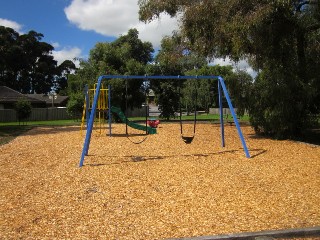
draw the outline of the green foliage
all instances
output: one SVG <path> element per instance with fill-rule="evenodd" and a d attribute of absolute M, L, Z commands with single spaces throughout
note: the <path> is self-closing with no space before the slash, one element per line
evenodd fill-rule
<path fill-rule="evenodd" d="M 24 98 L 22 98 L 18 100 L 15 105 L 15 109 L 17 114 L 18 122 L 19 120 L 19 126 L 21 121 L 25 121 L 30 117 L 32 109 L 31 103 Z"/>
<path fill-rule="evenodd" d="M 100 75 L 110 74 L 111 75 L 145 75 L 147 63 L 151 61 L 152 59 L 153 48 L 151 42 L 142 42 L 139 38 L 137 29 L 130 29 L 126 35 L 121 36 L 113 42 L 109 42 L 97 43 L 93 49 L 91 49 L 88 61 L 80 61 L 80 67 L 69 82 L 69 86 L 70 92 L 77 92 L 82 90 L 86 84 L 93 85 L 97 80 Z M 145 101 L 144 90 L 142 86 L 143 81 L 138 79 L 136 80 L 130 80 L 126 83 L 125 79 L 110 79 L 104 82 L 104 86 L 111 84 L 112 90 L 112 105 L 126 109 L 126 95 L 128 100 L 127 102 L 128 108 L 139 107 Z"/>
<path fill-rule="evenodd" d="M 71 95 L 67 105 L 67 113 L 75 119 L 80 119 L 82 115 L 84 104 L 84 95 L 81 93 L 75 93 Z"/>
<path fill-rule="evenodd" d="M 267 134 L 278 137 L 294 136 L 304 131 L 311 121 L 310 117 L 320 113 L 320 99 L 319 88 L 320 76 L 319 72 L 320 26 L 320 2 L 295 0 L 287 1 L 261 1 L 255 0 L 243 1 L 237 0 L 215 1 L 206 0 L 202 1 L 194 1 L 184 0 L 180 1 L 170 0 L 159 1 L 153 0 L 139 0 L 140 18 L 146 22 L 160 16 L 160 12 L 168 12 L 172 17 L 182 12 L 180 32 L 184 40 L 188 42 L 191 49 L 209 58 L 222 57 L 229 57 L 234 60 L 248 59 L 252 67 L 260 73 L 256 81 L 252 83 L 245 76 L 245 91 L 233 91 L 232 87 L 239 88 L 238 77 L 233 76 L 227 84 L 235 102 L 243 111 L 249 103 L 252 117 L 251 121 L 257 131 L 261 131 Z M 242 98 L 243 93 L 245 97 L 250 95 L 252 100 Z"/>
<path fill-rule="evenodd" d="M 26 34 L 20 35 L 12 29 L 0 26 L 0 41 L 4 47 L 0 49 L 0 54 L 2 59 L 0 63 L 0 82 L 4 85 L 22 92 L 25 93 L 35 92 L 40 93 L 46 93 L 50 91 L 53 84 L 53 81 L 56 74 L 56 62 L 51 54 L 53 47 L 49 44 L 39 41 L 42 39 L 43 35 L 34 31 L 31 31 Z"/>
<path fill-rule="evenodd" d="M 61 73 L 60 76 L 57 76 L 54 87 L 56 93 L 60 94 L 61 95 L 68 95 L 68 86 L 69 78 L 70 74 L 76 70 L 76 67 L 73 61 L 69 60 L 66 60 L 58 66 L 58 72 Z"/>
<path fill-rule="evenodd" d="M 164 37 L 161 42 L 161 48 L 155 59 L 155 63 L 159 68 L 161 74 L 166 75 L 181 75 L 185 72 L 191 69 L 197 69 L 207 64 L 206 58 L 197 54 L 196 52 L 191 51 L 188 45 L 184 42 L 182 37 L 176 33 L 171 37 Z"/>
<path fill-rule="evenodd" d="M 307 99 L 304 94 L 303 83 L 293 78 L 298 78 L 293 74 L 280 67 L 274 65 L 269 67 L 271 68 L 263 71 L 258 75 L 252 92 L 254 93 L 249 111 L 250 115 L 250 122 L 257 132 L 261 132 L 278 138 L 292 137 L 301 134 L 303 129 L 307 128 L 309 119 L 305 117 L 308 110 L 305 108 Z M 291 78 L 287 78 L 289 74 Z"/>
<path fill-rule="evenodd" d="M 205 75 L 222 76 L 226 83 L 233 105 L 238 109 L 237 113 L 239 116 L 243 116 L 245 112 L 249 107 L 250 101 L 249 101 L 252 89 L 253 80 L 251 76 L 246 72 L 240 71 L 233 72 L 232 66 L 222 66 L 217 65 L 213 66 L 204 66 L 199 69 L 194 69 L 185 73 L 188 75 L 200 76 Z M 195 97 L 191 95 L 194 93 L 194 89 L 197 89 L 197 110 L 203 110 L 208 111 L 210 107 L 218 107 L 218 96 L 217 79 L 211 79 L 209 80 L 187 80 L 184 85 L 183 105 L 186 109 L 186 105 L 193 106 L 191 103 L 194 103 Z M 228 107 L 226 102 L 223 98 L 223 106 Z M 196 85 L 192 83 L 196 81 Z"/>
<path fill-rule="evenodd" d="M 172 81 L 161 81 L 159 90 L 159 94 L 157 96 L 157 103 L 158 103 L 161 114 L 160 116 L 168 120 L 169 120 L 170 117 L 175 117 L 175 112 L 177 112 L 179 108 L 179 95 L 177 91 L 177 87 L 174 85 Z"/>
<path fill-rule="evenodd" d="M 199 69 L 193 69 L 184 73 L 184 75 L 191 75 L 195 76 L 195 79 L 183 80 L 178 81 L 176 80 L 170 80 L 152 81 L 151 88 L 155 91 L 156 97 L 156 102 L 161 106 L 160 109 L 163 116 L 169 117 L 173 117 L 175 112 L 179 111 L 179 102 L 180 100 L 181 107 L 188 112 L 191 112 L 195 110 L 203 110 L 208 112 L 210 107 L 218 107 L 218 98 L 217 79 L 196 79 L 196 76 L 210 75 L 217 76 L 224 76 L 230 94 L 235 107 L 238 107 L 238 115 L 240 116 L 244 115 L 245 110 L 248 110 L 250 96 L 252 89 L 252 77 L 248 74 L 242 71 L 234 72 L 233 71 L 231 66 L 221 66 L 217 65 L 215 66 L 204 66 Z M 149 69 L 155 73 L 159 68 L 154 67 Z M 180 88 L 181 97 L 179 100 L 179 89 Z M 226 102 L 222 104 L 227 107 Z"/>
<path fill-rule="evenodd" d="M 86 70 L 92 66 L 94 66 L 95 72 L 95 79 L 99 76 L 103 74 L 136 74 L 140 72 L 144 72 L 140 65 L 144 66 L 152 60 L 152 54 L 154 50 L 150 42 L 143 42 L 139 39 L 138 35 L 138 31 L 135 29 L 130 29 L 127 35 L 121 36 L 113 42 L 97 43 L 93 49 L 91 49 L 89 59 L 87 63 L 90 66 L 84 65 L 84 70 Z M 91 75 L 93 71 L 89 71 Z"/>
<path fill-rule="evenodd" d="M 184 75 L 186 71 L 193 69 L 197 69 L 203 66 L 207 63 L 205 58 L 200 56 L 194 52 L 190 51 L 187 45 L 186 45 L 179 34 L 175 34 L 171 37 L 166 37 L 162 39 L 161 44 L 161 48 L 155 59 L 155 63 L 148 66 L 147 71 L 148 75 Z M 176 112 L 179 110 L 179 97 L 178 88 L 183 88 L 183 81 L 180 82 L 176 80 L 153 80 L 150 84 L 156 95 L 156 100 L 160 107 L 161 115 L 165 118 L 174 117 Z M 184 103 L 188 104 L 192 100 L 188 101 L 185 98 Z"/>
<path fill-rule="evenodd" d="M 1 25 L 0 27 L 0 84 L 11 88 L 23 93 L 42 93 L 46 94 L 56 87 L 64 88 L 66 83 L 62 81 L 64 77 L 65 67 L 57 67 L 57 62 L 51 54 L 54 48 L 50 44 L 41 41 L 43 37 L 43 34 L 32 31 L 21 35 L 12 29 Z"/>
<path fill-rule="evenodd" d="M 226 77 L 226 83 L 231 100 L 232 98 L 232 103 L 237 109 L 237 114 L 238 116 L 242 116 L 244 115 L 246 110 L 249 110 L 251 102 L 250 101 L 252 96 L 253 80 L 251 76 L 246 72 L 242 71 L 237 71 Z"/>

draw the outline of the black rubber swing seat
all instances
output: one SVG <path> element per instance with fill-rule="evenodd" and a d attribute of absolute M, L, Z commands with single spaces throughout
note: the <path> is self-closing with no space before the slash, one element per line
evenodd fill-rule
<path fill-rule="evenodd" d="M 182 136 L 183 141 L 187 144 L 189 144 L 193 141 L 194 137 L 195 136 L 190 137 Z"/>

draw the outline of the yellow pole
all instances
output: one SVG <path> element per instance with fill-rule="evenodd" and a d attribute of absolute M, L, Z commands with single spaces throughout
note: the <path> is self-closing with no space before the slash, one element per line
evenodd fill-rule
<path fill-rule="evenodd" d="M 95 119 L 94 124 L 95 128 L 99 127 L 100 129 L 100 133 L 101 135 L 103 125 L 105 121 L 104 120 L 105 114 L 105 110 L 108 110 L 108 89 L 105 89 L 103 84 L 102 83 L 100 90 L 97 106 L 98 114 L 98 116 L 93 119 Z M 94 87 L 95 88 L 89 89 L 89 104 L 92 110 L 93 102 L 93 97 L 95 94 L 96 90 L 96 86 L 97 84 L 95 82 Z M 83 118 L 84 120 L 84 115 Z M 101 113 L 102 111 L 102 115 Z"/>
<path fill-rule="evenodd" d="M 83 112 L 82 116 L 82 120 L 81 124 L 80 131 L 81 137 L 83 134 L 82 133 L 83 129 L 85 116 L 86 112 L 86 100 L 85 98 Z"/>

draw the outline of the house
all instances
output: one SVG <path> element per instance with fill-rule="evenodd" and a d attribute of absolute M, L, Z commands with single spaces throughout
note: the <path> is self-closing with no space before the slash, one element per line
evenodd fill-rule
<path fill-rule="evenodd" d="M 147 94 L 149 104 L 155 104 L 155 94 L 153 90 L 151 89 L 149 89 L 149 92 Z"/>
<path fill-rule="evenodd" d="M 46 102 L 46 107 L 66 107 L 67 103 L 69 99 L 69 97 L 67 96 L 63 96 L 47 94 L 26 94 L 26 96 L 40 100 Z"/>
<path fill-rule="evenodd" d="M 41 108 L 46 107 L 46 103 L 45 101 L 30 97 L 24 94 L 19 93 L 19 92 L 12 89 L 8 87 L 4 86 L 0 86 L 0 109 L 14 109 L 15 104 L 21 99 L 25 99 L 30 102 L 32 107 L 35 108 Z"/>

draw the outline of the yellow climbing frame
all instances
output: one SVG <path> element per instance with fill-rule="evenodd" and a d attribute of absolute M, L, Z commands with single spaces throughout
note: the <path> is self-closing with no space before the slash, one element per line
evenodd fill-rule
<path fill-rule="evenodd" d="M 108 108 L 108 88 L 105 88 L 104 85 L 101 85 L 101 89 L 100 89 L 98 101 L 96 111 L 97 109 L 97 114 L 95 118 L 95 126 L 99 125 L 99 129 L 100 129 L 99 133 L 101 134 L 102 126 L 105 121 L 105 113 L 107 112 Z M 87 107 L 89 111 L 91 111 L 93 104 L 94 97 L 96 92 L 96 88 L 97 83 L 95 83 L 93 87 L 93 88 L 88 89 L 88 94 L 86 94 L 86 98 L 87 96 L 89 100 L 89 107 L 87 106 L 86 105 L 87 99 L 85 99 L 84 104 L 82 117 L 82 121 L 80 130 L 81 134 L 85 123 L 86 117 Z"/>

